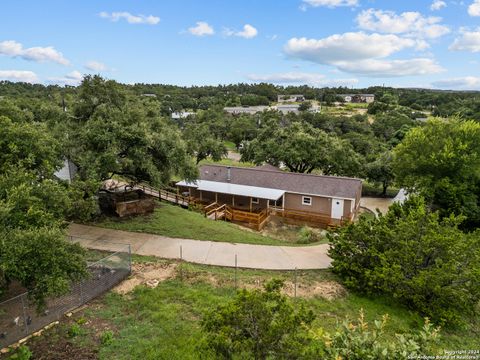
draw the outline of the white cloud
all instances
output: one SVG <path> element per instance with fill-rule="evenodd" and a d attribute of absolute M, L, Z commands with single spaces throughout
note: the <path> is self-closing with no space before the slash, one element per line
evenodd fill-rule
<path fill-rule="evenodd" d="M 323 39 L 292 38 L 287 43 L 284 48 L 285 53 L 293 57 L 324 64 L 330 64 L 339 61 L 348 60 L 355 61 L 373 58 L 383 58 L 401 50 L 418 46 L 418 42 L 412 39 L 402 38 L 395 35 L 367 34 L 360 32 L 350 32 L 342 34 L 335 34 Z"/>
<path fill-rule="evenodd" d="M 430 74 L 440 72 L 444 69 L 434 61 L 426 58 L 416 58 L 404 60 L 390 60 L 385 58 L 399 51 L 410 48 L 417 48 L 426 46 L 424 42 L 391 34 L 386 35 L 378 34 L 366 34 L 362 32 L 353 33 L 337 34 L 322 39 L 291 38 L 284 47 L 284 52 L 292 57 L 321 64 L 334 66 L 341 71 L 375 77 L 386 77 Z"/>
<path fill-rule="evenodd" d="M 245 24 L 242 31 L 236 31 L 226 28 L 223 32 L 225 36 L 233 36 L 242 37 L 248 39 L 253 38 L 257 36 L 258 32 L 256 28 L 249 24 Z"/>
<path fill-rule="evenodd" d="M 85 64 L 85 68 L 89 70 L 99 72 L 108 70 L 107 66 L 103 63 L 97 61 L 91 60 L 93 61 L 90 61 Z"/>
<path fill-rule="evenodd" d="M 449 46 L 449 50 L 456 51 L 468 51 L 476 53 L 480 51 L 480 28 L 478 28 L 474 31 L 469 31 L 465 29 L 461 29 L 461 36 L 455 39 L 453 43 Z"/>
<path fill-rule="evenodd" d="M 451 88 L 468 90 L 471 89 L 480 89 L 480 77 L 468 76 L 466 77 L 462 77 L 446 79 L 432 82 L 433 87 L 442 88 L 453 89 Z"/>
<path fill-rule="evenodd" d="M 0 42 L 0 55 L 3 55 L 11 57 L 18 57 L 30 61 L 43 62 L 50 61 L 58 63 L 62 65 L 68 65 L 69 61 L 64 57 L 62 53 L 58 51 L 51 46 L 45 47 L 38 47 L 24 48 L 22 44 L 12 40 Z"/>
<path fill-rule="evenodd" d="M 442 18 L 433 16 L 425 17 L 418 12 L 405 12 L 398 15 L 392 11 L 388 11 L 369 9 L 361 12 L 356 18 L 359 28 L 366 30 L 374 31 L 382 33 L 397 34 L 405 34 L 411 36 L 419 36 L 429 38 L 437 38 L 451 32 L 447 26 L 440 24 Z"/>
<path fill-rule="evenodd" d="M 31 71 L 13 70 L 0 70 L 0 79 L 3 80 L 7 80 L 17 82 L 21 82 L 36 83 L 38 82 L 38 78 L 36 74 L 35 73 Z"/>
<path fill-rule="evenodd" d="M 215 33 L 213 27 L 208 24 L 207 22 L 199 21 L 200 22 L 196 22 L 196 26 L 195 27 L 191 27 L 187 30 L 193 35 L 198 36 L 203 36 L 212 35 Z"/>
<path fill-rule="evenodd" d="M 437 11 L 447 6 L 446 2 L 441 0 L 434 0 L 430 6 L 430 9 L 433 11 Z"/>
<path fill-rule="evenodd" d="M 474 0 L 472 4 L 469 5 L 468 10 L 468 14 L 473 17 L 477 17 L 480 16 L 480 0 Z"/>
<path fill-rule="evenodd" d="M 313 7 L 326 7 L 330 8 L 341 7 L 354 7 L 358 5 L 359 4 L 359 0 L 303 0 L 304 3 Z M 301 9 L 305 10 L 305 6 Z"/>
<path fill-rule="evenodd" d="M 128 12 L 114 12 L 110 13 L 102 12 L 98 14 L 102 18 L 108 19 L 113 22 L 117 22 L 121 19 L 125 19 L 129 24 L 142 24 L 155 25 L 160 22 L 160 18 L 156 16 L 150 15 L 144 15 L 140 14 L 138 15 L 134 15 Z"/>
<path fill-rule="evenodd" d="M 76 70 L 69 73 L 62 77 L 54 77 L 48 78 L 48 82 L 61 85 L 68 85 L 75 86 L 79 84 L 82 80 L 83 78 L 83 74 Z"/>
<path fill-rule="evenodd" d="M 285 73 L 279 73 L 263 75 L 259 74 L 251 74 L 247 75 L 247 78 L 253 81 L 260 82 L 265 82 L 277 84 L 306 84 L 316 86 L 350 86 L 354 84 L 358 83 L 358 80 L 353 78 L 351 79 L 327 79 L 324 75 L 315 73 L 293 72 L 287 72 Z"/>
<path fill-rule="evenodd" d="M 337 68 L 343 71 L 371 77 L 392 77 L 409 76 L 433 74 L 445 71 L 442 67 L 432 59 L 424 58 L 412 58 L 414 59 L 400 60 L 383 60 L 373 59 L 358 61 L 350 61 L 338 62 L 335 64 Z"/>

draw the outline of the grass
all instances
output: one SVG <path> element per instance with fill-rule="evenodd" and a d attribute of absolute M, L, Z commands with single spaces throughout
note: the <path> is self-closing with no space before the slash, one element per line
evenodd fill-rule
<path fill-rule="evenodd" d="M 242 229 L 238 226 L 224 221 L 215 221 L 205 218 L 202 214 L 184 209 L 180 207 L 162 202 L 155 210 L 153 214 L 146 216 L 139 216 L 125 219 L 113 218 L 104 218 L 93 224 L 95 225 L 113 229 L 154 234 L 177 238 L 183 238 L 224 242 L 256 244 L 269 245 L 296 245 L 296 244 L 271 237 L 262 235 L 256 232 L 246 229 Z"/>
<path fill-rule="evenodd" d="M 253 163 L 249 162 L 241 162 L 226 158 L 223 159 L 219 161 L 214 161 L 209 158 L 204 160 L 200 161 L 199 166 L 204 165 L 223 165 L 227 166 L 246 167 L 253 167 L 257 166 Z"/>
<path fill-rule="evenodd" d="M 123 296 L 110 292 L 81 314 L 75 315 L 84 318 L 79 335 L 70 340 L 79 350 L 83 347 L 95 348 L 99 359 L 198 359 L 196 347 L 202 336 L 200 324 L 203 315 L 207 312 L 213 311 L 216 305 L 230 301 L 235 293 L 233 278 L 235 274 L 234 269 L 188 264 L 182 264 L 182 281 L 177 273 L 175 278 L 162 282 L 155 289 L 139 286 L 130 294 Z M 391 317 L 387 328 L 388 336 L 409 331 L 421 329 L 423 321 L 421 317 L 387 299 L 368 297 L 352 294 L 348 294 L 341 298 L 331 301 L 318 297 L 306 299 L 296 298 L 296 304 L 312 309 L 317 318 L 313 326 L 332 332 L 337 324 L 346 318 L 355 319 L 362 308 L 367 320 L 371 322 L 387 312 Z M 469 349 L 478 349 L 479 339 L 466 328 L 465 330 L 443 331 L 439 348 L 452 350 Z M 273 277 L 293 281 L 294 272 L 283 272 L 248 270 L 237 270 L 237 279 L 239 283 L 261 283 Z M 335 280 L 335 276 L 328 270 L 298 271 L 297 278 L 299 284 L 307 284 L 314 281 Z M 40 338 L 33 340 L 32 348 L 35 356 L 35 342 L 45 342 L 53 347 L 52 341 L 67 337 L 69 327 L 59 326 Z M 135 261 L 158 261 L 164 264 L 165 260 L 136 256 Z M 105 331 L 111 331 L 112 335 L 107 342 L 101 340 Z M 216 279 L 216 286 L 212 286 L 212 278 Z M 107 324 L 108 329 L 98 327 Z"/>
<path fill-rule="evenodd" d="M 365 182 L 363 182 L 362 187 L 362 196 L 379 197 L 383 196 L 382 195 L 382 188 L 381 186 Z M 396 187 L 392 186 L 387 188 L 386 198 L 394 198 L 397 194 L 400 189 Z"/>

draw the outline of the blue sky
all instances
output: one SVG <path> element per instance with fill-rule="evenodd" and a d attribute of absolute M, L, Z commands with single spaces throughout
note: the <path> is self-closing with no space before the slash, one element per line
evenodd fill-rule
<path fill-rule="evenodd" d="M 451 1 L 447 0 L 390 1 L 372 0 L 208 0 L 143 1 L 105 0 L 99 1 L 19 0 L 2 3 L 2 20 L 0 24 L 0 79 L 45 83 L 76 84 L 83 74 L 96 73 L 126 83 L 138 82 L 195 85 L 266 81 L 278 84 L 363 87 L 375 85 L 461 89 L 480 89 L 480 0 Z"/>

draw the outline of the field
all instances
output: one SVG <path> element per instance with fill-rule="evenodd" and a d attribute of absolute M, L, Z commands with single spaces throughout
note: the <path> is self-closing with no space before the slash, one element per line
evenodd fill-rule
<path fill-rule="evenodd" d="M 268 232 L 268 236 L 257 232 L 228 222 L 206 219 L 202 214 L 184 209 L 180 207 L 162 202 L 151 215 L 121 219 L 117 218 L 105 218 L 93 224 L 98 226 L 120 230 L 148 233 L 177 238 L 183 238 L 227 242 L 256 244 L 269 245 L 297 245 L 297 239 L 291 235 L 292 232 L 299 231 L 300 227 L 290 227 L 288 232 L 290 235 L 287 239 L 284 237 L 275 237 L 275 232 L 272 231 Z M 279 228 L 278 232 L 284 233 L 286 228 Z"/>
<path fill-rule="evenodd" d="M 216 305 L 229 301 L 235 293 L 235 273 L 233 269 L 167 262 L 156 258 L 134 256 L 135 266 L 144 274 L 155 274 L 160 281 L 156 287 L 141 285 L 126 293 L 118 294 L 132 289 L 127 285 L 135 276 L 120 287 L 91 303 L 87 307 L 27 344 L 37 359 L 146 359 L 198 359 L 196 347 L 202 335 L 200 325 L 201 317 Z M 298 298 L 293 298 L 293 283 L 296 276 L 293 272 L 238 270 L 237 283 L 239 287 L 260 287 L 264 281 L 273 277 L 284 279 L 287 283 L 287 292 L 298 305 L 302 304 L 313 310 L 316 316 L 315 326 L 331 332 L 337 323 L 347 318 L 355 319 L 360 309 L 364 310 L 367 320 L 371 321 L 386 313 L 390 315 L 388 336 L 419 328 L 423 321 L 421 317 L 383 298 L 371 298 L 348 293 L 336 282 L 336 278 L 327 270 L 297 272 Z M 438 349 L 478 349 L 480 342 L 471 328 L 449 332 L 443 330 Z M 151 269 L 157 269 L 156 274 Z"/>

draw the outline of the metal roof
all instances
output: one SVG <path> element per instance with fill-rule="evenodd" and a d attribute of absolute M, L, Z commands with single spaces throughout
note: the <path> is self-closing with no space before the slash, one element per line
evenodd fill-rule
<path fill-rule="evenodd" d="M 198 188 L 197 190 L 214 192 L 242 196 L 265 199 L 272 200 L 277 200 L 282 197 L 285 191 L 281 190 L 268 188 L 236 184 L 225 182 L 202 180 L 197 180 L 194 182 L 181 181 L 176 183 L 177 186 L 185 186 Z"/>

